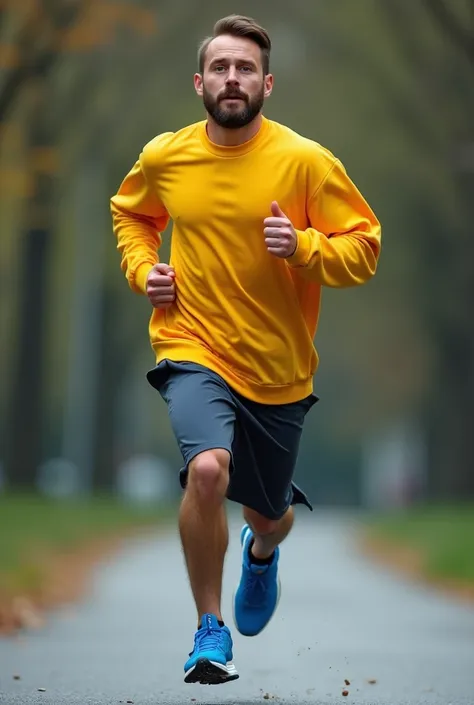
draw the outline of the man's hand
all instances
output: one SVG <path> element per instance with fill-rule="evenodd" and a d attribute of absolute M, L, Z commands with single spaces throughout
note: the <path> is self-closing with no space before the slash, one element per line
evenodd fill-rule
<path fill-rule="evenodd" d="M 147 295 L 154 308 L 165 309 L 172 305 L 176 298 L 175 283 L 174 284 L 175 274 L 174 269 L 165 263 L 158 263 L 154 265 L 147 278 Z"/>
<path fill-rule="evenodd" d="M 295 252 L 297 244 L 297 234 L 291 222 L 282 211 L 275 200 L 271 205 L 271 211 L 274 217 L 269 217 L 264 220 L 264 228 L 265 240 L 267 247 L 269 253 L 281 258 L 286 258 L 290 256 Z"/>

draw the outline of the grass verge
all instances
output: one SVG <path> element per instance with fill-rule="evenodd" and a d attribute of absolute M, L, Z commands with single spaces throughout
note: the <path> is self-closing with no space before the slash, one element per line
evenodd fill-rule
<path fill-rule="evenodd" d="M 154 529 L 174 516 L 175 509 L 169 506 L 139 507 L 127 504 L 113 497 L 97 496 L 89 499 L 55 500 L 33 495 L 3 494 L 0 498 L 0 632 L 11 632 L 28 623 L 40 622 L 39 611 L 78 597 L 84 589 L 90 568 L 119 547 L 124 539 L 138 532 Z"/>
<path fill-rule="evenodd" d="M 363 544 L 367 550 L 380 559 L 414 576 L 451 590 L 455 590 L 459 595 L 474 599 L 474 502 L 456 505 L 425 505 L 372 517 L 365 527 L 363 535 Z"/>

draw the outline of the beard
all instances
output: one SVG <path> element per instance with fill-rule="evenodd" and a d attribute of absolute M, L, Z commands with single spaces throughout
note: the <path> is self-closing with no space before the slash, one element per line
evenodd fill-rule
<path fill-rule="evenodd" d="M 236 129 L 244 127 L 254 120 L 261 110 L 264 103 L 264 85 L 257 95 L 250 97 L 234 89 L 229 89 L 221 96 L 215 97 L 210 94 L 203 84 L 203 101 L 205 109 L 215 122 L 221 127 L 232 129 Z M 242 107 L 238 107 L 226 108 L 221 101 L 226 98 L 240 98 L 243 103 Z"/>

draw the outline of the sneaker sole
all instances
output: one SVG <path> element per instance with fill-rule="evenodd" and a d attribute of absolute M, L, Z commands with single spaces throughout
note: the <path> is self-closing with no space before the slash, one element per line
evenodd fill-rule
<path fill-rule="evenodd" d="M 232 599 L 232 609 L 233 621 L 235 626 L 237 630 L 242 636 L 251 637 L 256 636 L 264 631 L 271 621 L 277 610 L 281 595 L 281 583 L 279 573 L 277 575 L 277 599 L 274 610 L 268 621 L 265 624 L 260 630 L 256 632 L 248 633 L 242 632 L 238 626 L 235 613 L 235 597 L 237 590 L 237 588 L 234 589 Z M 247 527 L 241 531 L 242 553 L 242 559 L 243 557 L 244 548 L 245 542 L 245 535 L 250 529 Z"/>
<path fill-rule="evenodd" d="M 229 662 L 225 665 L 203 658 L 198 660 L 194 666 L 185 673 L 184 681 L 187 683 L 199 683 L 205 685 L 215 685 L 238 679 L 239 675 L 233 663 Z"/>

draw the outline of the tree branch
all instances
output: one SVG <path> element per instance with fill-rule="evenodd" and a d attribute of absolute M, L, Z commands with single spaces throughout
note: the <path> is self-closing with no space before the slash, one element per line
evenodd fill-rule
<path fill-rule="evenodd" d="M 0 123 L 3 122 L 8 111 L 14 102 L 21 86 L 28 76 L 31 70 L 31 47 L 34 46 L 35 32 L 35 26 L 37 31 L 36 16 L 31 18 L 23 27 L 17 42 L 19 49 L 20 63 L 9 72 L 2 91 L 0 94 Z"/>
<path fill-rule="evenodd" d="M 57 47 L 55 41 L 58 32 L 64 31 L 75 21 L 85 3 L 81 0 L 70 0 L 64 3 L 57 3 L 53 6 L 45 5 L 49 15 L 54 10 L 53 17 L 52 38 L 47 47 L 40 51 L 35 51 L 35 40 L 37 41 L 40 30 L 38 30 L 38 16 L 35 12 L 30 16 L 29 20 L 24 26 L 18 39 L 20 62 L 18 66 L 13 69 L 8 76 L 0 96 L 0 124 L 4 121 L 7 114 L 13 105 L 21 88 L 28 79 L 38 75 L 44 75 L 49 72 L 58 56 Z"/>

